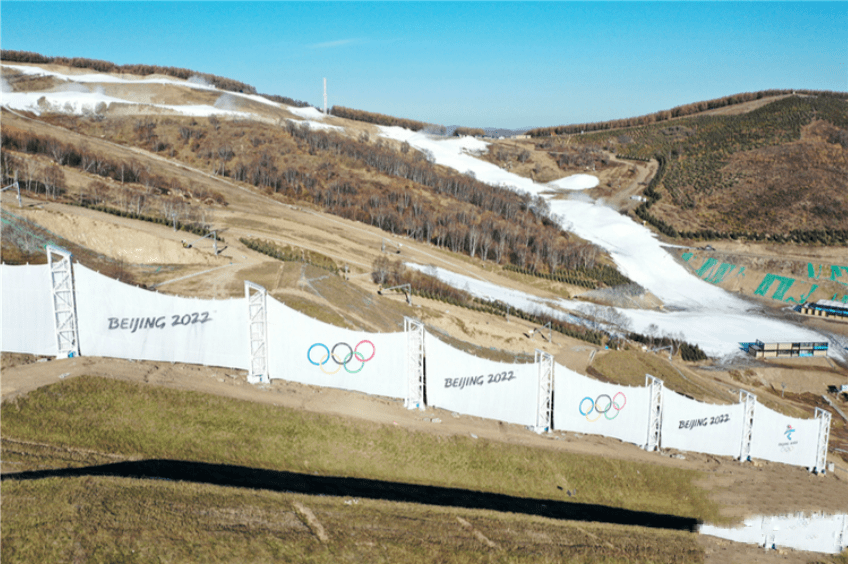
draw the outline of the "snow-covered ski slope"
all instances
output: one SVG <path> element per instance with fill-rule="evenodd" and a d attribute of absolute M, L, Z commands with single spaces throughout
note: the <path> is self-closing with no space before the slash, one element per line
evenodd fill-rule
<path fill-rule="evenodd" d="M 0 99 L 0 105 L 14 110 L 31 112 L 37 115 L 48 111 L 73 115 L 94 114 L 115 104 L 147 107 L 196 117 L 223 116 L 247 118 L 252 116 L 250 112 L 232 109 L 233 102 L 240 99 L 259 103 L 287 111 L 297 116 L 314 129 L 342 129 L 336 126 L 321 123 L 325 116 L 315 108 L 297 108 L 278 103 L 259 95 L 224 91 L 199 79 L 182 80 L 160 76 L 146 77 L 137 77 L 129 75 L 117 76 L 101 73 L 65 74 L 35 66 L 2 64 L 2 69 L 19 74 L 50 77 L 59 82 L 58 86 L 48 91 L 13 92 L 4 81 Z M 221 94 L 215 104 L 166 104 L 141 102 L 131 96 L 121 97 L 107 94 L 104 89 L 111 85 L 122 85 L 141 88 L 152 85 L 165 85 Z"/>
<path fill-rule="evenodd" d="M 474 157 L 487 149 L 486 142 L 468 137 L 445 139 L 396 127 L 380 127 L 382 134 L 388 138 L 403 141 L 428 155 L 434 162 L 468 174 L 486 183 L 546 197 L 549 201 L 552 212 L 562 227 L 607 250 L 621 271 L 663 301 L 667 310 L 618 309 L 632 320 L 634 330 L 644 332 L 650 324 L 655 324 L 664 332 L 684 335 L 688 341 L 696 343 L 712 356 L 725 356 L 739 351 L 741 342 L 759 340 L 794 341 L 827 340 L 823 335 L 795 324 L 769 318 L 756 312 L 753 305 L 692 275 L 665 250 L 653 232 L 607 206 L 582 199 L 552 199 L 551 185 L 539 184 Z M 495 290 L 491 284 L 437 268 L 434 273 L 442 279 L 479 297 L 497 299 L 516 307 L 530 311 L 548 309 L 548 313 L 562 318 L 562 312 L 551 307 L 555 305 L 574 311 L 581 307 L 579 302 L 560 300 L 555 304 L 503 288 Z M 832 346 L 830 354 L 844 358 L 844 349 L 840 346 Z M 567 178 L 558 183 L 568 185 Z"/>

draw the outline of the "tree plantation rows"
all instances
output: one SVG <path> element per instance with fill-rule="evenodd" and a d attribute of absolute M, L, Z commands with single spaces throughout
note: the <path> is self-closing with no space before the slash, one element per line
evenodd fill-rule
<path fill-rule="evenodd" d="M 846 150 L 848 135 L 848 105 L 845 100 L 834 96 L 801 97 L 788 96 L 741 115 L 691 117 L 676 121 L 674 125 L 656 125 L 628 129 L 626 134 L 597 133 L 574 138 L 578 143 L 613 148 L 623 158 L 639 159 L 658 158 L 662 167 L 644 195 L 649 201 L 635 209 L 636 215 L 669 237 L 706 238 L 729 238 L 833 244 L 845 243 L 844 227 L 848 218 Z M 681 221 L 669 213 L 669 204 L 682 211 L 690 210 L 702 219 L 699 226 L 690 221 Z M 662 198 L 665 212 L 659 213 L 653 207 Z M 802 142 L 802 130 L 807 132 Z"/>
<path fill-rule="evenodd" d="M 621 286 L 634 283 L 614 268 L 604 264 L 597 263 L 593 268 L 579 268 L 571 270 L 561 269 L 551 273 L 545 273 L 528 269 L 524 269 L 511 265 L 505 265 L 503 269 L 513 271 L 558 282 L 594 289 L 604 286 Z"/>
<path fill-rule="evenodd" d="M 646 335 L 635 333 L 628 333 L 627 339 L 644 344 L 649 347 L 655 347 L 661 349 L 667 347 L 671 347 L 673 353 L 679 352 L 683 361 L 695 361 L 706 360 L 708 357 L 698 345 L 693 345 L 680 339 L 667 336 L 660 336 Z"/>
<path fill-rule="evenodd" d="M 602 131 L 643 126 L 700 113 L 707 111 L 761 99 L 794 94 L 799 95 L 829 97 L 840 99 L 848 99 L 848 93 L 840 92 L 805 90 L 778 90 L 774 89 L 750 93 L 743 93 L 710 100 L 675 107 L 671 109 L 636 117 L 608 121 L 540 128 L 534 129 L 526 133 L 534 137 L 542 137 L 556 135 L 580 134 L 586 132 Z"/>
<path fill-rule="evenodd" d="M 240 242 L 249 248 L 256 251 L 281 261 L 288 262 L 297 262 L 309 264 L 328 271 L 338 276 L 339 274 L 339 269 L 335 262 L 331 258 L 319 253 L 305 249 L 294 248 L 290 246 L 281 246 L 269 241 L 250 238 L 239 238 Z"/>
<path fill-rule="evenodd" d="M 659 153 L 676 157 L 680 156 L 695 157 L 703 155 L 724 156 L 741 151 L 746 151 L 796 140 L 801 137 L 801 129 L 815 119 L 826 121 L 841 129 L 848 129 L 848 112 L 845 100 L 834 97 L 803 97 L 791 96 L 773 102 L 747 113 L 736 115 L 717 115 L 697 116 L 675 121 L 673 125 L 654 125 L 628 129 L 626 135 L 631 141 L 622 144 L 618 135 L 611 137 L 609 133 L 600 133 L 584 136 L 574 141 L 582 145 L 589 144 L 605 146 L 614 145 L 619 153 L 626 157 L 637 158 L 650 158 Z"/>
<path fill-rule="evenodd" d="M 630 320 L 612 308 L 603 308 L 587 303 L 582 312 L 586 320 L 584 325 L 566 322 L 540 311 L 529 312 L 514 308 L 498 301 L 489 301 L 475 298 L 468 293 L 447 284 L 435 277 L 419 271 L 408 271 L 401 260 L 393 261 L 384 255 L 375 259 L 372 266 L 372 280 L 381 286 L 392 287 L 409 284 L 413 295 L 419 296 L 475 311 L 496 315 L 511 316 L 536 324 L 540 329 L 549 325 L 553 331 L 600 346 L 606 344 L 613 348 L 618 348 L 624 344 L 623 339 L 645 344 L 652 347 L 671 347 L 674 355 L 679 353 L 684 361 L 696 361 L 708 359 L 706 355 L 700 348 L 685 341 L 680 337 L 654 335 L 660 331 L 656 326 L 649 327 L 653 334 L 645 335 L 628 331 Z"/>
<path fill-rule="evenodd" d="M 413 294 L 475 311 L 497 315 L 510 315 L 543 326 L 549 323 L 553 330 L 570 337 L 582 340 L 599 346 L 603 344 L 605 336 L 604 332 L 590 329 L 583 326 L 562 321 L 541 312 L 529 312 L 509 307 L 501 302 L 481 300 L 473 297 L 468 293 L 448 285 L 437 278 L 418 271 L 408 271 L 400 260 L 392 261 L 386 257 L 382 256 L 375 259 L 372 268 L 372 280 L 376 283 L 390 287 L 409 284 Z"/>

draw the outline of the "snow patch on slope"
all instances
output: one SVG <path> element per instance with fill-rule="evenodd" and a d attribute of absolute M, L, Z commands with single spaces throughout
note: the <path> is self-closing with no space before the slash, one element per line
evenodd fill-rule
<path fill-rule="evenodd" d="M 37 115 L 47 112 L 64 113 L 74 115 L 79 115 L 102 112 L 113 104 L 123 104 L 149 107 L 172 111 L 191 116 L 202 117 L 215 115 L 249 117 L 247 113 L 221 109 L 208 105 L 191 105 L 142 104 L 106 95 L 96 90 L 85 92 L 74 90 L 55 92 L 15 92 L 2 94 L 2 105 L 12 109 L 32 112 Z"/>
<path fill-rule="evenodd" d="M 599 179 L 594 176 L 586 174 L 575 174 L 547 183 L 547 186 L 563 190 L 584 190 L 596 187 L 599 183 Z"/>
<path fill-rule="evenodd" d="M 322 120 L 326 118 L 325 114 L 319 110 L 313 107 L 305 107 L 301 108 L 295 107 L 287 107 L 287 110 L 291 113 L 309 120 Z"/>
<path fill-rule="evenodd" d="M 765 341 L 807 341 L 824 339 L 814 331 L 759 315 L 745 312 L 703 311 L 664 311 L 596 306 L 583 301 L 558 298 L 545 299 L 433 266 L 423 266 L 407 263 L 408 267 L 431 275 L 456 288 L 461 289 L 478 298 L 490 301 L 498 301 L 524 311 L 549 315 L 557 319 L 574 323 L 584 323 L 584 320 L 567 312 L 582 312 L 587 308 L 595 308 L 599 311 L 613 310 L 630 319 L 633 331 L 644 334 L 650 333 L 649 327 L 654 324 L 667 334 L 682 335 L 686 341 L 698 344 L 709 356 L 722 357 L 741 353 L 740 342 L 750 342 L 752 334 Z"/>

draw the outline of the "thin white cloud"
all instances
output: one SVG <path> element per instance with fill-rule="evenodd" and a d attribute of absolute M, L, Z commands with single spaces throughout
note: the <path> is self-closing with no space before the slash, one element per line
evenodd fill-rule
<path fill-rule="evenodd" d="M 313 44 L 309 47 L 316 49 L 320 49 L 339 47 L 347 45 L 355 44 L 364 42 L 363 40 L 355 38 L 349 39 L 343 39 L 319 43 Z"/>

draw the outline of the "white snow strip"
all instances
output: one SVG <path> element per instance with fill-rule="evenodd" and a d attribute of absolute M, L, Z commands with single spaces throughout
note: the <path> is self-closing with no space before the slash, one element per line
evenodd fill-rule
<path fill-rule="evenodd" d="M 343 127 L 323 123 L 310 120 L 308 120 L 304 123 L 307 123 L 311 129 L 320 130 L 334 130 L 343 131 Z"/>
<path fill-rule="evenodd" d="M 594 188 L 599 185 L 599 179 L 594 176 L 586 174 L 575 174 L 570 176 L 566 177 L 547 183 L 547 186 L 563 190 L 582 190 Z"/>
<path fill-rule="evenodd" d="M 433 266 L 424 266 L 408 263 L 408 267 L 433 276 L 454 287 L 465 291 L 478 298 L 490 301 L 499 301 L 526 312 L 546 314 L 561 320 L 579 324 L 582 320 L 562 310 L 580 313 L 591 307 L 596 307 L 600 310 L 613 310 L 631 319 L 633 331 L 648 335 L 650 325 L 655 325 L 667 334 L 680 335 L 688 342 L 699 345 L 709 356 L 722 357 L 743 353 L 739 343 L 751 342 L 756 338 L 765 341 L 827 341 L 828 339 L 814 331 L 750 312 L 734 312 L 702 310 L 688 311 L 665 311 L 594 306 L 586 302 L 559 298 L 545 299 Z M 838 346 L 830 349 L 830 356 L 843 356 Z"/>
<path fill-rule="evenodd" d="M 413 147 L 427 154 L 435 163 L 444 165 L 463 173 L 472 172 L 477 179 L 495 186 L 500 186 L 536 194 L 540 193 L 545 190 L 544 186 L 538 185 L 529 179 L 510 173 L 491 163 L 486 162 L 473 157 L 467 153 L 486 149 L 487 145 L 484 141 L 472 137 L 452 138 L 439 137 L 398 127 L 378 126 L 382 136 L 389 138 L 407 142 Z"/>
<path fill-rule="evenodd" d="M 309 120 L 322 120 L 326 117 L 322 112 L 317 109 L 313 107 L 305 107 L 301 108 L 295 107 L 287 107 L 286 109 L 291 113 L 299 116 Z"/>
<path fill-rule="evenodd" d="M 714 311 L 745 311 L 753 306 L 720 288 L 694 276 L 669 253 L 664 249 L 654 233 L 608 207 L 598 204 L 571 199 L 571 200 L 550 200 L 551 211 L 559 220 L 560 225 L 582 237 L 595 243 L 608 251 L 619 268 L 624 274 L 659 298 L 667 305 L 681 308 Z"/>
<path fill-rule="evenodd" d="M 79 115 L 86 112 L 93 112 L 98 104 L 104 103 L 107 107 L 113 103 L 126 103 L 126 101 L 97 92 L 67 92 L 3 92 L 0 96 L 0 104 L 11 109 L 34 112 L 37 116 L 46 111 L 53 111 Z"/>
<path fill-rule="evenodd" d="M 97 91 L 91 92 L 64 91 L 62 92 L 1 92 L 0 97 L 0 105 L 22 111 L 30 111 L 38 115 L 44 112 L 54 112 L 78 115 L 96 112 L 98 104 L 104 104 L 108 107 L 115 103 L 150 107 L 170 110 L 187 115 L 201 117 L 215 115 L 223 115 L 245 117 L 250 117 L 248 113 L 220 109 L 207 105 L 181 105 L 143 104 L 106 95 Z"/>
<path fill-rule="evenodd" d="M 706 524 L 700 526 L 699 533 L 739 542 L 754 544 L 768 548 L 779 548 L 783 547 L 807 551 L 832 554 L 840 554 L 848 545 L 848 514 L 803 516 L 803 514 L 769 517 L 755 517 L 747 519 L 742 527 L 734 528 L 724 528 Z"/>
<path fill-rule="evenodd" d="M 681 307 L 692 307 L 728 310 L 737 310 L 749 307 L 747 303 L 716 287 L 692 275 L 664 250 L 654 234 L 647 228 L 605 206 L 577 200 L 550 200 L 551 209 L 563 227 L 606 249 L 622 272 L 660 298 L 666 304 Z M 380 126 L 381 134 L 389 138 L 408 142 L 411 146 L 430 156 L 433 161 L 464 173 L 471 172 L 479 180 L 491 185 L 504 187 L 539 195 L 551 190 L 548 186 L 535 183 L 531 180 L 506 171 L 495 165 L 475 158 L 464 151 L 470 141 L 441 138 L 396 127 Z M 486 144 L 474 138 L 475 147 Z"/>
<path fill-rule="evenodd" d="M 245 112 L 219 109 L 209 105 L 167 105 L 155 104 L 151 106 L 160 108 L 169 109 L 183 114 L 192 116 L 205 117 L 213 115 L 221 115 L 239 117 L 249 117 L 253 115 Z"/>
<path fill-rule="evenodd" d="M 343 131 L 344 129 L 342 127 L 323 123 L 310 120 L 299 120 L 287 119 L 286 121 L 297 125 L 303 127 L 307 127 L 314 130 L 334 130 Z"/>
<path fill-rule="evenodd" d="M 71 84 L 77 83 L 81 85 L 96 84 L 113 84 L 140 85 L 158 84 L 187 87 L 198 90 L 221 92 L 223 96 L 230 96 L 242 98 L 274 107 L 285 109 L 298 116 L 307 119 L 313 129 L 329 129 L 344 130 L 340 127 L 322 124 L 315 120 L 323 120 L 326 116 L 314 107 L 299 108 L 278 103 L 258 95 L 221 90 L 201 80 L 181 80 L 157 77 L 151 78 L 128 78 L 99 73 L 77 74 L 66 74 L 33 66 L 3 64 L 1 68 L 8 69 L 32 76 L 50 76 Z M 115 102 L 133 104 L 138 102 L 105 96 L 97 100 L 89 98 L 55 100 L 56 93 L 39 92 L 36 100 L 42 96 L 48 96 L 47 101 L 54 106 L 58 103 L 62 109 L 52 108 L 52 111 L 61 111 L 66 113 L 79 114 L 92 111 L 100 101 L 108 105 Z M 227 115 L 243 117 L 250 117 L 248 113 L 222 108 L 215 108 L 204 105 L 145 105 L 167 109 L 191 116 Z M 7 102 L 4 94 L 1 104 L 14 109 L 31 111 L 39 115 L 41 111 L 27 98 L 14 98 Z M 14 93 L 26 96 L 33 93 Z M 64 107 L 69 101 L 71 106 Z"/>
<path fill-rule="evenodd" d="M 550 199 L 551 210 L 564 228 L 606 249 L 622 272 L 669 305 L 677 307 L 732 311 L 744 310 L 751 306 L 727 292 L 692 275 L 663 248 L 653 232 L 606 206 L 578 200 L 556 200 Z M 465 173 L 473 173 L 475 178 L 491 185 L 504 187 L 539 195 L 549 191 L 549 187 L 504 170 L 493 164 L 474 158 L 464 150 L 471 141 L 441 138 L 396 127 L 380 126 L 381 134 L 389 138 L 407 142 L 413 147 L 425 153 L 435 162 Z M 474 139 L 472 149 L 486 144 L 482 141 Z"/>
<path fill-rule="evenodd" d="M 41 68 L 42 67 L 3 64 L 2 68 L 11 69 L 21 73 L 34 76 L 49 76 L 66 82 L 113 84 L 163 84 L 187 87 L 201 90 L 216 91 L 216 87 L 197 81 L 187 81 L 158 77 L 144 77 L 132 78 L 118 77 L 103 73 L 71 74 L 66 74 Z"/>
<path fill-rule="evenodd" d="M 553 306 L 556 300 L 549 300 L 504 287 L 485 281 L 452 272 L 432 265 L 424 266 L 412 263 L 406 263 L 407 267 L 437 278 L 452 287 L 466 291 L 475 297 L 489 301 L 498 301 L 516 308 L 529 312 L 543 311 L 549 314 L 553 314 Z"/>
<path fill-rule="evenodd" d="M 286 105 L 275 102 L 256 94 L 250 94 L 220 90 L 216 87 L 201 80 L 183 80 L 158 77 L 150 78 L 140 77 L 136 78 L 124 77 L 118 77 L 101 73 L 77 74 L 65 74 L 40 68 L 41 67 L 2 64 L 3 68 L 11 69 L 24 74 L 36 76 L 51 76 L 57 79 L 71 83 L 92 84 L 116 84 L 139 85 L 157 84 L 186 87 L 199 90 L 219 92 L 230 95 L 240 97 L 277 108 L 290 109 Z"/>

